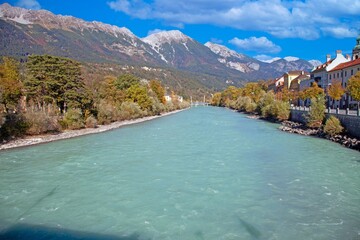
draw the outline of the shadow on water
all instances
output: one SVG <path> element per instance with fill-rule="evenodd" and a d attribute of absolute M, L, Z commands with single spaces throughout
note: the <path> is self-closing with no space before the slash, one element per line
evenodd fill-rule
<path fill-rule="evenodd" d="M 49 192 L 45 195 L 40 198 L 33 204 L 23 213 L 17 218 L 16 222 L 18 222 L 21 218 L 27 214 L 34 208 L 38 205 L 45 199 L 52 196 L 53 195 L 54 195 L 58 187 L 57 185 L 56 187 L 55 187 Z"/>
<path fill-rule="evenodd" d="M 261 235 L 261 233 L 256 227 L 240 218 L 239 216 L 238 219 L 241 224 L 245 229 L 251 236 L 252 238 L 257 240 L 260 239 Z"/>
<path fill-rule="evenodd" d="M 58 228 L 52 228 L 43 226 L 22 224 L 17 224 L 1 232 L 0 233 L 0 240 L 146 240 L 142 237 L 140 235 L 135 233 L 127 236 L 120 236 L 106 235 L 94 233 L 71 230 Z"/>

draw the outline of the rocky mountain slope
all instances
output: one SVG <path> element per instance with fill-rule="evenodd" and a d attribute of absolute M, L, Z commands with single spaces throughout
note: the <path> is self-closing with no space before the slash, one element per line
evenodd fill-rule
<path fill-rule="evenodd" d="M 281 75 L 286 72 L 293 70 L 311 70 L 316 62 L 311 63 L 307 61 L 297 58 L 291 57 L 287 57 L 283 59 L 279 58 L 272 60 L 274 61 L 263 62 L 245 55 L 241 54 L 229 49 L 225 46 L 209 42 L 208 41 L 205 45 L 213 52 L 218 55 L 218 61 L 224 64 L 229 68 L 235 69 L 245 74 L 246 78 L 251 80 L 262 79 L 267 79 L 276 77 Z"/>
<path fill-rule="evenodd" d="M 290 70 L 308 70 L 313 67 L 309 62 L 302 60 L 291 61 L 280 59 L 271 63 L 266 63 L 236 52 L 218 44 L 208 43 L 204 45 L 178 31 L 167 31 L 156 33 L 142 39 L 136 36 L 127 28 L 114 26 L 95 21 L 89 22 L 69 16 L 55 15 L 49 11 L 41 10 L 34 11 L 11 6 L 7 3 L 0 5 L 0 55 L 14 56 L 24 60 L 28 54 L 48 54 L 69 57 L 83 62 L 98 63 L 114 63 L 126 65 L 154 67 L 183 72 L 198 76 L 203 83 L 210 79 L 206 87 L 211 87 L 211 83 L 216 79 L 216 88 L 224 87 L 228 84 L 240 85 L 251 80 L 274 78 Z"/>

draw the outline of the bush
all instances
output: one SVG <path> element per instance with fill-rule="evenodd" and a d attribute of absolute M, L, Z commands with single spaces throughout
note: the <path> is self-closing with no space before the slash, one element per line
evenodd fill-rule
<path fill-rule="evenodd" d="M 281 121 L 288 120 L 290 115 L 290 108 L 289 103 L 277 100 L 268 105 L 264 106 L 261 110 L 262 116 L 266 118 L 271 118 L 276 119 Z"/>
<path fill-rule="evenodd" d="M 87 117 L 85 121 L 85 124 L 86 128 L 96 128 L 97 126 L 97 122 L 96 118 L 92 115 L 91 115 Z"/>
<path fill-rule="evenodd" d="M 329 120 L 328 118 L 327 120 L 324 127 L 324 132 L 329 135 L 332 136 L 333 136 L 342 132 L 343 131 L 343 127 L 342 127 L 340 122 L 339 119 L 333 116 L 330 116 Z"/>
<path fill-rule="evenodd" d="M 29 128 L 27 129 L 26 133 L 30 135 L 36 135 L 51 132 L 57 132 L 61 131 L 61 127 L 58 121 L 58 120 L 57 116 L 52 116 L 42 111 L 31 111 L 26 112 L 24 115 L 28 124 L 29 124 Z"/>
<path fill-rule="evenodd" d="M 317 98 L 312 98 L 311 101 L 311 108 L 307 117 L 307 126 L 311 128 L 320 128 L 325 117 L 325 110 L 326 108 L 325 103 L 325 99 L 323 95 L 321 95 Z"/>
<path fill-rule="evenodd" d="M 64 116 L 63 121 L 62 121 L 65 128 L 71 129 L 71 130 L 84 128 L 84 122 L 81 109 L 69 109 Z"/>
<path fill-rule="evenodd" d="M 118 114 L 118 112 L 116 108 L 111 104 L 107 102 L 102 100 L 98 105 L 97 107 L 98 113 L 97 117 L 99 125 L 100 124 L 108 124 L 112 122 L 117 120 Z"/>
<path fill-rule="evenodd" d="M 256 111 L 257 107 L 257 105 L 250 97 L 246 96 L 244 97 L 239 97 L 236 101 L 234 105 L 234 108 L 240 111 L 245 111 L 249 113 L 252 113 Z"/>
<path fill-rule="evenodd" d="M 147 112 L 141 110 L 140 106 L 136 103 L 132 102 L 123 102 L 120 107 L 120 119 L 122 120 L 126 120 L 139 118 L 147 115 Z"/>
<path fill-rule="evenodd" d="M 9 113 L 4 116 L 5 120 L 3 124 L 1 125 L 0 130 L 0 140 L 7 140 L 11 138 L 21 137 L 21 136 L 25 135 L 27 130 L 29 127 L 29 125 L 26 120 L 24 116 L 20 113 Z"/>

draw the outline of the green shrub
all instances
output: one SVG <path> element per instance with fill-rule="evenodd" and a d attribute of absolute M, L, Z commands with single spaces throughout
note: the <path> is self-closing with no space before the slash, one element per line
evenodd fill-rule
<path fill-rule="evenodd" d="M 283 101 L 275 100 L 270 104 L 265 106 L 261 109 L 261 113 L 264 118 L 271 118 L 282 121 L 284 120 L 288 120 L 290 115 L 290 107 L 288 103 Z"/>
<path fill-rule="evenodd" d="M 307 117 L 307 126 L 311 128 L 320 128 L 325 117 L 325 108 L 326 110 L 325 101 L 325 97 L 322 95 L 319 96 L 319 97 L 311 99 L 311 108 Z"/>
<path fill-rule="evenodd" d="M 234 109 L 236 109 L 240 111 L 245 111 L 249 113 L 252 113 L 256 111 L 257 107 L 257 105 L 250 97 L 246 96 L 244 97 L 239 97 L 236 101 L 234 105 Z"/>
<path fill-rule="evenodd" d="M 112 122 L 117 120 L 118 114 L 118 112 L 116 108 L 111 104 L 107 102 L 102 100 L 98 105 L 97 108 L 98 113 L 97 117 L 99 125 L 100 124 L 108 124 Z"/>
<path fill-rule="evenodd" d="M 342 127 L 340 122 L 339 119 L 333 116 L 330 116 L 330 118 L 326 120 L 326 122 L 324 128 L 324 132 L 329 135 L 332 136 L 333 136 L 342 132 L 343 131 L 343 127 Z"/>
<path fill-rule="evenodd" d="M 147 115 L 147 112 L 141 110 L 140 106 L 136 103 L 132 102 L 124 102 L 121 104 L 120 111 L 120 119 L 122 120 L 126 120 L 139 118 Z"/>
<path fill-rule="evenodd" d="M 97 122 L 96 118 L 92 115 L 91 115 L 87 117 L 85 121 L 85 127 L 88 128 L 96 128 L 97 126 Z"/>
<path fill-rule="evenodd" d="M 30 110 L 24 114 L 25 117 L 28 124 L 29 124 L 29 128 L 27 129 L 26 133 L 30 135 L 36 135 L 51 132 L 57 132 L 61 131 L 61 127 L 58 121 L 58 117 L 53 115 L 50 115 L 45 112 L 41 111 L 34 111 Z"/>
<path fill-rule="evenodd" d="M 65 114 L 62 122 L 66 128 L 71 129 L 71 130 L 84 128 L 84 122 L 81 109 L 69 109 Z"/>

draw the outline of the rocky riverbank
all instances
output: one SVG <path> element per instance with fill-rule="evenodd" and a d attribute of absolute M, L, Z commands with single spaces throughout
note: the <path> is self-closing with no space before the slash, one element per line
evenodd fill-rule
<path fill-rule="evenodd" d="M 344 134 L 339 134 L 334 136 L 330 136 L 324 133 L 322 129 L 311 129 L 307 127 L 307 126 L 303 124 L 290 121 L 284 121 L 279 128 L 281 130 L 287 132 L 304 135 L 307 136 L 314 136 L 324 138 L 340 144 L 346 147 L 360 151 L 360 140 L 348 136 Z"/>
<path fill-rule="evenodd" d="M 143 122 L 151 120 L 179 112 L 184 110 L 179 110 L 166 113 L 160 115 L 152 116 L 131 120 L 121 121 L 112 123 L 108 125 L 100 125 L 96 128 L 88 128 L 77 130 L 69 130 L 62 132 L 58 134 L 50 134 L 44 135 L 30 136 L 20 139 L 14 140 L 0 144 L 0 150 L 3 150 L 13 148 L 29 146 L 37 144 L 45 143 L 60 140 L 72 138 L 90 134 L 94 134 L 103 132 L 118 128 L 124 126 Z"/>

